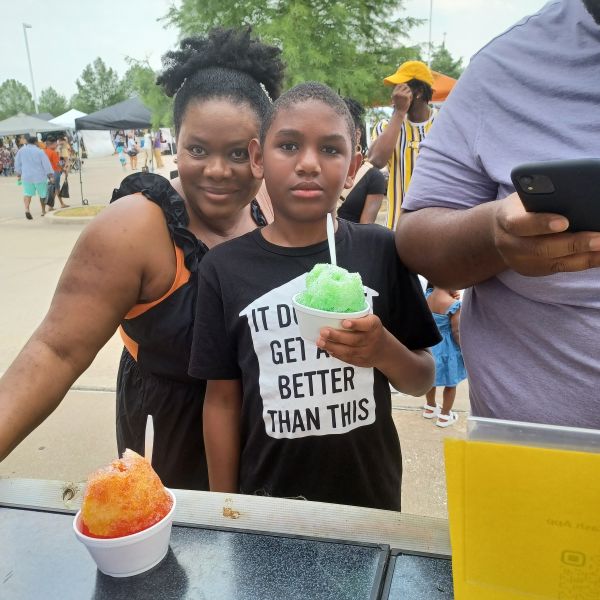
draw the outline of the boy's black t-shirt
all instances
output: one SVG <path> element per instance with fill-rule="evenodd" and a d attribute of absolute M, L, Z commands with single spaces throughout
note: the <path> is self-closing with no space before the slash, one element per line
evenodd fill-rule
<path fill-rule="evenodd" d="M 290 298 L 305 287 L 305 275 L 315 264 L 329 261 L 327 241 L 304 248 L 279 247 L 266 241 L 259 229 L 215 248 L 202 261 L 189 375 L 204 379 L 242 379 L 240 489 L 241 493 L 291 497 L 393 510 L 400 510 L 401 458 L 399 441 L 391 413 L 391 398 L 387 378 L 376 369 L 355 367 L 331 357 L 300 336 Z M 376 225 L 359 225 L 339 220 L 336 242 L 338 265 L 361 274 L 369 302 L 385 327 L 411 350 L 434 346 L 440 338 L 417 277 L 406 270 L 397 257 L 392 231 Z"/>

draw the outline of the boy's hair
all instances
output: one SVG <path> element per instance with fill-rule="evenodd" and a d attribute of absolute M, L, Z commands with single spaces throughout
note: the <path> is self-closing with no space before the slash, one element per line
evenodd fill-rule
<path fill-rule="evenodd" d="M 267 133 L 279 111 L 301 103 L 313 100 L 322 102 L 331 108 L 344 119 L 347 125 L 347 129 L 350 139 L 352 151 L 354 150 L 355 142 L 355 125 L 351 114 L 343 99 L 327 85 L 317 82 L 303 82 L 295 86 L 283 94 L 274 102 L 268 115 L 263 119 L 260 134 L 260 141 L 263 145 Z"/>
<path fill-rule="evenodd" d="M 45 140 L 47 144 L 49 144 L 53 143 L 57 141 L 57 139 L 55 136 L 51 135 L 50 135 L 48 136 L 47 136 L 46 140 Z"/>
<path fill-rule="evenodd" d="M 162 59 L 164 70 L 157 80 L 169 97 L 175 96 L 174 109 L 174 127 L 178 133 L 189 102 L 224 98 L 240 104 L 246 104 L 255 112 L 260 122 L 269 112 L 271 101 L 279 96 L 285 66 L 280 58 L 281 50 L 275 46 L 268 45 L 250 37 L 251 28 L 247 27 L 240 29 L 216 28 L 210 31 L 207 37 L 189 37 L 181 41 L 179 50 L 167 52 Z"/>

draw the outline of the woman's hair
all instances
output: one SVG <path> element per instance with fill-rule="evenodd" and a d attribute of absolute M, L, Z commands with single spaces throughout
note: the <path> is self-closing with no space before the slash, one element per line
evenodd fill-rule
<path fill-rule="evenodd" d="M 353 119 L 356 129 L 360 131 L 360 138 L 359 143 L 361 147 L 361 152 L 365 155 L 367 148 L 367 144 L 366 129 L 364 121 L 365 109 L 358 101 L 350 97 L 344 97 L 343 99 Z"/>
<path fill-rule="evenodd" d="M 251 29 L 247 27 L 240 29 L 215 28 L 205 37 L 190 37 L 181 41 L 179 50 L 167 52 L 162 59 L 164 70 L 157 80 L 169 97 L 175 96 L 174 111 L 174 122 L 177 133 L 188 105 L 191 101 L 201 101 L 217 98 L 224 98 L 240 104 L 245 104 L 254 110 L 261 122 L 268 113 L 273 99 L 279 97 L 285 66 L 280 57 L 281 50 L 275 46 L 267 45 L 251 37 Z"/>
<path fill-rule="evenodd" d="M 273 104 L 267 116 L 262 122 L 260 135 L 261 145 L 264 141 L 267 133 L 279 111 L 301 103 L 313 100 L 322 102 L 328 106 L 345 120 L 352 147 L 354 150 L 355 138 L 355 127 L 353 119 L 343 99 L 327 85 L 317 82 L 305 82 L 295 86 L 280 96 Z"/>

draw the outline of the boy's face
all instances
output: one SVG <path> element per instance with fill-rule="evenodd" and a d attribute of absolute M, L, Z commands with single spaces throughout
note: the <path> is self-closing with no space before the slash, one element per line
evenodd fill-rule
<path fill-rule="evenodd" d="M 256 140 L 251 141 L 250 150 L 253 171 L 256 177 L 264 176 L 267 189 L 277 218 L 284 218 L 291 221 L 306 222 L 321 220 L 334 209 L 343 187 L 351 187 L 357 166 L 356 156 L 346 120 L 325 103 L 315 100 L 309 100 L 289 107 L 281 108 L 275 117 L 267 133 L 262 149 Z"/>

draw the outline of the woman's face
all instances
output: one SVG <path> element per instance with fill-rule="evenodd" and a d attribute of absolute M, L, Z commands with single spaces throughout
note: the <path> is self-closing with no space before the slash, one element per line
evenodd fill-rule
<path fill-rule="evenodd" d="M 259 124 L 257 115 L 248 105 L 235 104 L 225 99 L 213 99 L 189 104 L 184 114 L 177 139 L 177 163 L 181 184 L 189 209 L 205 221 L 228 219 L 234 216 L 255 197 L 262 181 L 253 176 L 250 166 L 248 151 L 249 141 L 259 135 Z"/>

